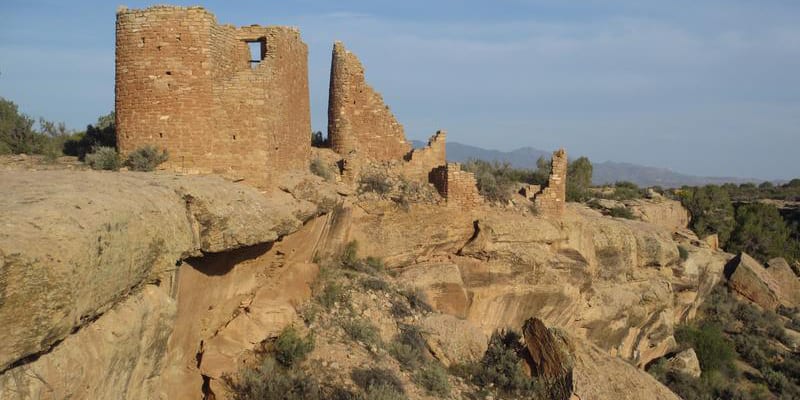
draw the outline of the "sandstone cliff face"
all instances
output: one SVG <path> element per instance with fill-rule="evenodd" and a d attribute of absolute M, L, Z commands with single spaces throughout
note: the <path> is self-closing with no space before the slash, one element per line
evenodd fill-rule
<path fill-rule="evenodd" d="M 519 326 L 531 315 L 541 318 L 549 325 L 568 328 L 613 354 L 629 359 L 640 366 L 674 349 L 673 326 L 694 316 L 697 308 L 719 278 L 729 255 L 694 246 L 686 239 L 680 244 L 690 249 L 686 261 L 678 256 L 678 244 L 667 229 L 641 222 L 608 218 L 584 207 L 569 205 L 566 216 L 558 222 L 542 218 L 521 217 L 510 212 L 490 210 L 475 214 L 472 236 L 460 235 L 465 244 L 455 253 L 438 252 L 400 269 L 400 279 L 426 291 L 432 305 L 442 312 L 466 319 L 476 325 L 487 335 L 499 328 Z M 353 231 L 363 240 L 378 242 L 371 234 L 383 232 L 377 222 L 364 219 Z M 409 231 L 397 237 L 425 236 L 424 220 L 416 218 L 414 209 L 406 216 Z M 414 242 L 395 242 L 392 251 L 413 252 Z M 458 231 L 468 224 L 465 220 L 461 225 L 451 224 Z M 447 220 L 458 221 L 457 214 L 450 216 Z M 386 212 L 381 218 L 390 218 Z"/>
<path fill-rule="evenodd" d="M 28 172 L 0 172 L 0 181 L 9 195 L 0 207 L 4 225 L 0 232 L 0 322 L 7 332 L 0 346 L 0 398 L 150 398 L 161 385 L 158 381 L 176 321 L 188 315 L 180 312 L 180 270 L 190 275 L 197 267 L 181 260 L 203 260 L 205 254 L 266 245 L 295 230 L 317 213 L 317 205 L 282 192 L 268 197 L 251 188 L 213 177 L 181 177 L 155 174 L 52 171 Z M 230 293 L 205 293 L 208 302 L 215 304 Z M 205 272 L 212 280 L 228 271 L 218 274 Z M 227 324 L 230 314 L 216 317 Z M 198 373 L 197 393 L 202 384 Z"/>
<path fill-rule="evenodd" d="M 0 231 L 0 323 L 13 329 L 1 346 L 0 398 L 192 398 L 207 395 L 225 396 L 218 379 L 234 370 L 260 343 L 297 319 L 297 309 L 308 297 L 317 272 L 315 257 L 334 255 L 350 240 L 359 240 L 362 256 L 381 256 L 402 282 L 423 289 L 438 313 L 421 320 L 430 350 L 445 364 L 479 359 L 493 330 L 519 326 L 531 316 L 570 332 L 577 344 L 573 384 L 581 398 L 634 398 L 649 392 L 657 398 L 673 398 L 649 376 L 613 356 L 618 355 L 640 366 L 673 350 L 672 326 L 691 317 L 720 275 L 729 255 L 696 245 L 699 239 L 673 234 L 667 228 L 641 222 L 607 218 L 587 208 L 570 203 L 561 221 L 487 207 L 466 211 L 430 203 L 411 204 L 407 211 L 391 201 L 351 195 L 350 191 L 325 186 L 317 177 L 297 176 L 285 180 L 280 191 L 269 195 L 217 178 L 151 174 L 50 171 L 1 173 L 0 179 L 14 195 L 1 208 L 5 226 Z M 678 255 L 678 244 L 688 249 L 684 261 Z M 349 196 L 339 208 L 337 191 Z M 775 274 L 786 272 L 776 261 Z M 337 211 L 313 219 L 321 211 Z"/>

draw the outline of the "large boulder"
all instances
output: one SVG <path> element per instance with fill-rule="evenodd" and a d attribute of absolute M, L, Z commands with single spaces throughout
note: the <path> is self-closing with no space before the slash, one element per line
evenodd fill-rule
<path fill-rule="evenodd" d="M 657 194 L 650 199 L 639 199 L 627 202 L 625 205 L 632 209 L 633 214 L 640 218 L 643 221 L 674 231 L 683 229 L 688 226 L 690 218 L 689 212 L 685 209 L 679 201 L 667 199 Z"/>
<path fill-rule="evenodd" d="M 544 389 L 548 395 L 549 399 L 556 400 L 568 400 L 573 392 L 573 379 L 574 357 L 571 351 L 570 346 L 565 337 L 561 335 L 555 335 L 537 318 L 530 318 L 523 324 L 523 335 L 527 352 L 526 359 L 531 371 L 531 376 L 544 385 Z"/>
<path fill-rule="evenodd" d="M 741 253 L 726 266 L 726 275 L 728 279 L 728 287 L 743 297 L 766 309 L 772 310 L 776 310 L 779 305 L 793 307 L 793 303 L 788 295 L 783 292 L 782 287 L 778 280 L 764 268 L 761 264 L 746 253 Z"/>
<path fill-rule="evenodd" d="M 774 278 L 780 288 L 780 292 L 784 299 L 784 300 L 790 302 L 793 307 L 800 305 L 800 281 L 788 263 L 784 258 L 773 258 L 767 262 L 766 267 L 767 272 Z"/>
<path fill-rule="evenodd" d="M 699 360 L 694 349 L 690 348 L 680 352 L 667 360 L 667 369 L 673 371 L 697 378 L 701 376 L 702 371 L 700 365 Z"/>

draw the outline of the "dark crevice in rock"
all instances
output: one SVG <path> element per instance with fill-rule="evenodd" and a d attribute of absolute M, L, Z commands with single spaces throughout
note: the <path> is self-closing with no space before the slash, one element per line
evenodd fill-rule
<path fill-rule="evenodd" d="M 207 376 L 203 375 L 202 374 L 203 383 L 201 389 L 203 396 L 203 400 L 216 400 L 216 397 L 214 393 L 211 389 L 210 384 L 211 378 Z"/>

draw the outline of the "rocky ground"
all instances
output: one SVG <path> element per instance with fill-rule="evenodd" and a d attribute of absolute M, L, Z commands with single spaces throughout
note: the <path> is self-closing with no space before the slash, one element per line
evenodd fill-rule
<path fill-rule="evenodd" d="M 480 398 L 503 395 L 490 387 L 482 387 L 460 366 L 483 360 L 491 334 L 506 327 L 518 330 L 532 316 L 565 333 L 574 355 L 574 393 L 579 398 L 676 398 L 642 369 L 648 362 L 675 351 L 674 326 L 692 318 L 732 256 L 715 250 L 685 229 L 685 220 L 675 203 L 665 199 L 640 205 L 647 222 L 609 217 L 584 205 L 569 204 L 564 219 L 554 220 L 534 215 L 522 195 L 505 204 L 466 211 L 445 205 L 427 186 L 410 189 L 395 182 L 387 193 L 375 193 L 309 174 L 286 176 L 279 190 L 268 194 L 216 177 L 38 168 L 20 160 L 1 163 L 0 182 L 6 195 L 0 207 L 0 321 L 11 333 L 0 345 L 0 398 L 230 398 L 225 378 L 254 362 L 287 325 L 314 336 L 315 346 L 303 365 L 310 375 L 356 393 L 364 392 L 353 371 L 381 368 L 397 376 L 408 398 Z M 411 367 L 397 344 L 409 329 L 424 337 L 425 349 L 418 367 Z M 418 375 L 421 368 L 447 383 L 449 394 L 429 390 Z M 341 260 L 349 243 L 358 243 L 357 268 Z"/>

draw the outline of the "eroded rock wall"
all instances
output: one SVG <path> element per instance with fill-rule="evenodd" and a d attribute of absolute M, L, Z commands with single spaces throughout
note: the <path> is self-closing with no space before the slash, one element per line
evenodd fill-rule
<path fill-rule="evenodd" d="M 280 191 L 267 196 L 248 186 L 228 182 L 218 177 L 176 176 L 166 174 L 112 173 L 89 171 L 0 171 L 0 180 L 10 194 L 0 207 L 5 222 L 0 234 L 0 322 L 7 332 L 0 346 L 0 398 L 20 399 L 35 398 L 154 398 L 161 386 L 157 381 L 169 350 L 167 345 L 179 316 L 181 270 L 191 277 L 191 263 L 182 262 L 211 253 L 229 253 L 228 260 L 237 259 L 229 252 L 268 244 L 295 231 L 318 213 L 318 206 Z M 291 268 L 292 264 L 281 262 L 264 266 L 261 275 L 267 279 L 276 268 Z M 216 299 L 209 290 L 201 294 L 221 309 L 228 292 Z M 210 274 L 213 279 L 223 279 L 224 272 Z"/>

